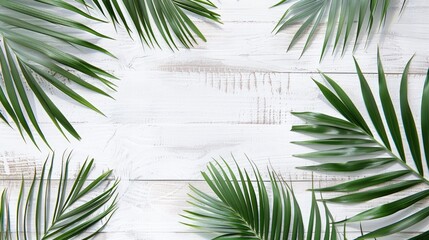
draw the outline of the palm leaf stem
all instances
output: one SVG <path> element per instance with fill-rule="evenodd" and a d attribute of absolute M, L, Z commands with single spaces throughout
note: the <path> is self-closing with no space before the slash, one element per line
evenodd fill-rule
<path fill-rule="evenodd" d="M 407 164 L 404 160 L 399 157 L 393 152 L 378 140 L 371 134 L 361 127 L 353 123 L 352 124 L 357 128 L 358 128 L 367 135 L 368 138 L 380 147 L 383 148 L 386 153 L 391 157 L 400 165 L 407 170 L 411 172 L 411 174 L 418 178 L 420 180 L 424 183 L 429 186 L 429 180 L 427 179 L 422 175 L 414 169 Z"/>
<path fill-rule="evenodd" d="M 399 157 L 387 147 L 378 140 L 369 132 L 360 126 L 354 123 L 350 123 L 352 124 L 357 128 L 361 130 L 368 138 L 380 147 L 383 148 L 386 153 L 391 157 L 400 165 L 404 168 L 409 171 L 416 177 L 427 185 L 429 186 L 429 180 L 424 177 L 424 176 L 414 169 L 407 164 L 404 160 Z"/>
<path fill-rule="evenodd" d="M 367 133 L 369 138 L 375 143 L 384 149 L 388 155 L 392 157 L 396 162 L 404 168 L 409 171 L 416 177 L 423 182 L 429 186 L 429 180 L 427 179 L 414 169 L 411 167 L 403 160 L 394 153 L 384 145 L 381 143 L 376 139 L 374 137 Z"/>
<path fill-rule="evenodd" d="M 256 238 L 258 240 L 264 240 L 263 236 L 262 236 L 259 234 L 257 232 L 251 225 L 250 223 L 245 220 L 242 216 L 233 209 L 232 209 L 236 214 L 238 218 L 240 218 L 245 224 L 250 231 Z"/>

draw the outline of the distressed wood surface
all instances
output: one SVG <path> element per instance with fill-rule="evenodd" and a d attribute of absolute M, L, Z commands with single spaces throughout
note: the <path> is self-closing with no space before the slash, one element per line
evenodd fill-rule
<path fill-rule="evenodd" d="M 40 123 L 58 156 L 66 150 L 75 150 L 71 170 L 73 174 L 88 155 L 97 159 L 95 173 L 111 168 L 116 176 L 122 179 L 120 191 L 120 208 L 109 225 L 97 239 L 207 239 L 208 236 L 180 224 L 181 219 L 178 214 L 185 210 L 189 183 L 207 190 L 200 174 L 208 162 L 221 156 L 230 161 L 233 154 L 241 165 L 249 167 L 245 154 L 261 168 L 263 176 L 267 180 L 266 166 L 270 165 L 293 183 L 299 201 L 303 202 L 305 217 L 310 195 L 305 189 L 310 187 L 311 174 L 294 168 L 312 163 L 291 156 L 309 150 L 289 143 L 306 137 L 289 131 L 292 125 L 301 122 L 291 115 L 291 111 L 315 111 L 335 113 L 324 100 L 310 78 L 319 79 L 317 69 L 325 71 L 349 91 L 359 108 L 363 106 L 359 91 L 350 46 L 343 57 L 327 55 L 322 63 L 318 63 L 325 29 L 319 31 L 307 53 L 299 60 L 304 41 L 300 41 L 290 52 L 286 53 L 287 47 L 298 25 L 276 35 L 271 33 L 276 21 L 283 13 L 285 6 L 269 9 L 276 1 L 242 0 L 215 1 L 222 16 L 223 26 L 197 20 L 198 25 L 209 41 L 190 50 L 182 49 L 177 52 L 143 49 L 140 43 L 131 41 L 122 29 L 117 34 L 110 25 L 94 24 L 90 26 L 104 33 L 114 35 L 117 41 L 100 40 L 96 42 L 115 54 L 118 60 L 101 55 L 81 52 L 84 58 L 118 76 L 118 92 L 112 94 L 116 100 L 107 99 L 81 90 L 83 94 L 105 113 L 107 117 L 103 117 L 79 106 L 47 86 L 47 90 L 77 128 L 84 140 L 67 142 L 56 130 L 39 106 L 35 103 Z M 392 1 L 391 14 L 385 29 L 377 33 L 367 47 L 359 46 L 355 55 L 376 92 L 376 52 L 378 45 L 382 54 L 393 100 L 398 100 L 400 73 L 411 56 L 415 53 L 409 82 L 410 100 L 413 110 L 418 110 L 422 86 L 429 63 L 429 1 L 425 0 L 408 1 L 407 7 L 399 18 L 400 1 Z M 50 149 L 43 147 L 39 150 L 30 144 L 25 144 L 17 132 L 0 122 L 0 188 L 8 187 L 12 203 L 16 196 L 22 174 L 29 178 L 35 169 L 39 170 Z M 359 206 L 334 206 L 330 209 L 338 220 L 381 202 L 393 200 L 397 194 Z M 331 175 L 315 174 L 316 183 L 324 186 L 357 177 L 356 175 Z M 402 239 L 424 229 L 422 225 L 389 239 Z M 352 237 L 359 233 L 357 227 L 349 233 Z M 58 179 L 60 174 L 54 173 L 54 178 Z"/>

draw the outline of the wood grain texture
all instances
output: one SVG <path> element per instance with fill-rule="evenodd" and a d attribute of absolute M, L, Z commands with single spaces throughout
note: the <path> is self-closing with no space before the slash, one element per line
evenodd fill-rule
<path fill-rule="evenodd" d="M 266 166 L 270 165 L 293 183 L 299 198 L 307 212 L 310 194 L 304 190 L 310 187 L 311 174 L 294 168 L 313 162 L 291 157 L 295 153 L 307 152 L 305 148 L 289 143 L 306 137 L 289 131 L 292 125 L 301 122 L 291 115 L 291 111 L 317 111 L 334 114 L 333 110 L 322 98 L 311 78 L 320 79 L 316 70 L 325 71 L 348 91 L 358 107 L 364 107 L 359 92 L 350 47 L 344 57 L 327 55 L 322 63 L 318 62 L 324 33 L 323 27 L 317 34 L 307 53 L 299 60 L 303 41 L 299 42 L 289 53 L 285 52 L 298 25 L 276 35 L 270 33 L 286 6 L 269 9 L 276 1 L 242 0 L 215 1 L 222 16 L 223 26 L 197 20 L 208 41 L 190 50 L 182 49 L 177 52 L 143 49 L 140 43 L 130 40 L 122 28 L 116 33 L 110 25 L 96 24 L 90 26 L 104 33 L 114 35 L 117 41 L 101 40 L 95 43 L 108 49 L 119 58 L 114 59 L 98 54 L 80 52 L 85 59 L 112 72 L 121 79 L 118 83 L 118 92 L 112 94 L 116 100 L 107 99 L 77 88 L 82 93 L 106 114 L 106 118 L 72 103 L 49 86 L 43 86 L 80 132 L 84 140 L 67 142 L 56 130 L 40 107 L 35 103 L 38 118 L 58 156 L 66 150 L 74 150 L 71 166 L 72 177 L 88 155 L 97 159 L 94 174 L 110 168 L 115 170 L 114 175 L 122 179 L 120 191 L 120 208 L 110 224 L 97 239 L 187 239 L 191 240 L 208 239 L 206 235 L 180 224 L 181 219 L 178 215 L 185 208 L 189 183 L 207 190 L 200 175 L 209 161 L 220 156 L 230 160 L 232 153 L 241 165 L 249 167 L 245 154 L 260 167 L 264 178 L 268 180 Z M 377 91 L 376 70 L 376 48 L 380 47 L 393 101 L 398 103 L 400 75 L 408 59 L 415 53 L 409 81 L 410 103 L 417 116 L 423 82 L 429 63 L 429 0 L 412 0 L 399 18 L 400 1 L 392 1 L 391 14 L 385 29 L 375 34 L 367 49 L 361 44 L 355 54 L 373 89 Z M 46 147 L 39 150 L 30 144 L 25 144 L 16 131 L 0 122 L 0 188 L 8 187 L 12 203 L 16 196 L 21 176 L 30 177 L 35 169 L 39 170 L 49 151 Z M 331 209 L 338 220 L 381 202 L 393 200 L 393 196 L 359 206 L 336 206 Z M 315 183 L 326 186 L 359 176 L 353 175 L 334 175 L 314 174 Z M 422 225 L 388 239 L 405 239 L 415 232 L 424 229 Z M 356 237 L 358 228 L 349 233 Z M 56 160 L 55 164 L 58 168 L 62 162 Z M 54 172 L 54 180 L 60 176 Z"/>

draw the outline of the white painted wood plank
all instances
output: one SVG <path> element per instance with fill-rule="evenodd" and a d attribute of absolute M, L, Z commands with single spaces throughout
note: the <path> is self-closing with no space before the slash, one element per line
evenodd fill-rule
<path fill-rule="evenodd" d="M 265 167 L 271 164 L 275 169 L 283 171 L 285 175 L 295 180 L 311 180 L 311 173 L 295 169 L 295 167 L 317 163 L 308 160 L 293 158 L 292 154 L 302 153 L 310 150 L 300 146 L 293 145 L 289 141 L 309 139 L 306 137 L 289 131 L 290 127 L 279 125 L 266 126 L 260 125 L 171 125 L 152 126 L 130 124 L 119 126 L 83 124 L 79 129 L 86 129 L 88 136 L 84 136 L 84 140 L 71 145 L 60 145 L 54 148 L 59 156 L 66 149 L 76 149 L 74 160 L 71 164 L 73 166 L 72 170 L 77 168 L 87 156 L 95 157 L 99 171 L 110 168 L 115 170 L 115 175 L 123 179 L 134 179 L 147 180 L 151 179 L 164 180 L 190 180 L 201 179 L 200 172 L 213 157 L 217 159 L 221 156 L 230 161 L 232 153 L 240 164 L 248 163 L 244 153 L 261 168 L 264 176 L 268 180 Z M 1 179 L 20 179 L 21 173 L 31 177 L 35 165 L 40 171 L 42 161 L 47 155 L 32 148 L 25 149 L 17 143 L 21 140 L 16 136 L 3 144 L 5 151 L 0 152 Z M 344 175 L 328 176 L 324 174 L 316 174 L 315 178 L 327 180 L 348 179 L 351 175 Z M 61 162 L 56 160 L 57 169 Z M 59 177 L 58 173 L 54 175 L 55 179 Z"/>
<path fill-rule="evenodd" d="M 299 26 L 294 26 L 276 35 L 271 34 L 273 24 L 268 22 L 230 22 L 221 26 L 205 23 L 200 24 L 202 30 L 208 39 L 208 43 L 202 43 L 192 50 L 182 50 L 177 52 L 153 50 L 143 50 L 138 42 L 132 42 L 124 33 L 118 38 L 119 44 L 102 40 L 100 44 L 113 52 L 120 60 L 115 60 L 105 57 L 87 58 L 102 67 L 114 70 L 122 69 L 143 70 L 175 69 L 185 71 L 196 67 L 200 69 L 209 69 L 214 66 L 238 69 L 250 69 L 254 71 L 291 72 L 315 72 L 320 68 L 328 71 L 341 73 L 354 71 L 354 65 L 351 57 L 352 53 L 349 46 L 344 57 L 328 55 L 320 64 L 319 60 L 324 34 L 324 26 L 317 32 L 309 49 L 303 57 L 299 58 L 305 39 L 297 43 L 295 47 L 286 53 L 289 43 Z M 375 72 L 376 68 L 372 61 L 376 59 L 377 46 L 386 59 L 386 73 L 398 73 L 402 71 L 404 63 L 415 53 L 415 67 L 412 73 L 424 73 L 427 69 L 428 57 L 428 50 L 425 46 L 429 36 L 426 24 L 406 24 L 398 22 L 376 34 L 366 49 L 360 45 L 355 53 L 355 57 L 367 59 L 361 65 L 368 72 Z M 427 15 L 418 17 L 420 19 L 427 19 Z M 411 42 L 409 36 L 413 36 Z"/>
<path fill-rule="evenodd" d="M 321 79 L 318 73 L 305 74 L 301 73 L 279 73 L 224 69 L 213 68 L 207 70 L 197 69 L 193 72 L 164 72 L 140 71 L 128 73 L 126 81 L 120 83 L 120 91 L 113 95 L 117 101 L 92 94 L 87 94 L 90 100 L 105 113 L 106 118 L 81 106 L 60 98 L 54 90 L 49 93 L 72 123 L 129 124 L 262 124 L 272 125 L 279 124 L 287 124 L 290 119 L 289 111 L 307 111 L 311 107 L 318 106 L 317 110 L 323 112 L 331 108 L 321 101 L 320 92 L 311 79 Z M 357 74 L 328 74 L 341 85 L 347 86 L 355 101 L 362 106 L 360 91 L 353 91 L 360 88 Z M 409 79 L 410 103 L 417 107 L 420 103 L 421 90 L 426 76 L 421 74 L 410 74 Z M 400 74 L 389 74 L 387 78 L 394 100 L 398 100 Z M 51 123 L 50 119 L 37 104 L 38 119 L 42 123 Z M 368 78 L 376 88 L 376 74 L 367 74 Z"/>

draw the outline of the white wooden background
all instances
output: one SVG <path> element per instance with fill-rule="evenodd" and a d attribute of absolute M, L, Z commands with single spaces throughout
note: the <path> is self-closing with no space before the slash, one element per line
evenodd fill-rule
<path fill-rule="evenodd" d="M 58 156 L 65 150 L 74 150 L 73 173 L 87 156 L 96 157 L 97 172 L 111 168 L 121 180 L 120 195 L 120 208 L 98 239 L 207 239 L 204 235 L 179 223 L 181 210 L 188 207 L 186 203 L 189 183 L 207 190 L 200 174 L 210 160 L 222 156 L 229 160 L 232 153 L 242 166 L 249 166 L 244 154 L 248 155 L 262 170 L 266 179 L 266 165 L 270 165 L 292 181 L 307 216 L 310 194 L 304 190 L 311 186 L 311 175 L 294 167 L 311 163 L 291 156 L 308 150 L 288 143 L 306 137 L 289 132 L 291 125 L 300 122 L 289 113 L 295 111 L 315 110 L 329 113 L 334 111 L 324 101 L 310 78 L 317 77 L 317 68 L 325 71 L 349 90 L 359 106 L 363 106 L 360 100 L 350 47 L 344 57 L 328 55 L 322 63 L 318 62 L 324 30 L 320 31 L 306 54 L 298 60 L 303 44 L 302 40 L 291 52 L 285 52 L 296 26 L 277 35 L 270 33 L 285 7 L 269 9 L 275 0 L 216 0 L 224 24 L 220 25 L 197 20 L 198 25 L 209 41 L 191 50 L 182 49 L 178 52 L 143 49 L 140 43 L 131 41 L 124 31 L 115 32 L 111 25 L 91 24 L 93 28 L 116 37 L 117 41 L 102 40 L 97 43 L 116 55 L 118 60 L 95 54 L 78 53 L 93 63 L 110 71 L 120 78 L 118 92 L 112 93 L 116 101 L 84 92 L 87 97 L 106 114 L 105 118 L 69 101 L 51 89 L 51 96 L 56 100 L 82 136 L 84 140 L 67 142 L 55 129 L 39 106 L 38 117 Z M 355 55 L 376 90 L 376 48 L 380 47 L 393 98 L 398 99 L 399 75 L 410 57 L 416 53 L 411 69 L 410 90 L 411 104 L 417 111 L 421 93 L 421 89 L 429 61 L 429 0 L 410 0 L 404 13 L 399 17 L 400 0 L 392 1 L 390 21 L 387 28 L 376 34 L 366 50 L 361 44 Z M 8 187 L 12 202 L 16 198 L 21 174 L 30 177 L 34 168 L 39 169 L 49 151 L 46 147 L 39 151 L 31 144 L 25 144 L 17 132 L 0 123 L 0 188 Z M 337 219 L 353 214 L 386 199 L 382 199 L 364 205 L 348 206 L 335 205 L 330 208 Z M 316 184 L 329 185 L 353 177 L 344 175 L 329 176 L 315 175 Z M 395 239 L 405 239 L 409 233 L 404 233 Z M 424 226 L 409 230 L 409 232 L 420 231 Z M 351 229 L 350 236 L 355 236 L 357 229 Z"/>

